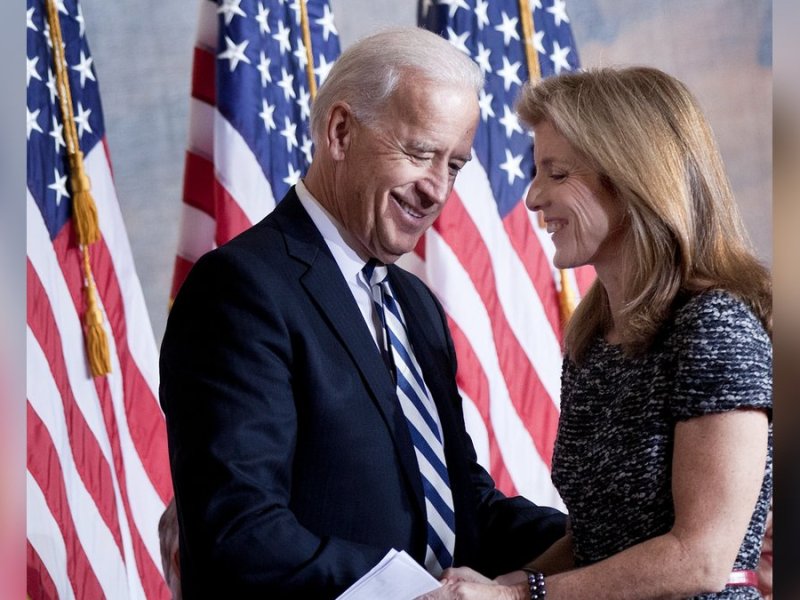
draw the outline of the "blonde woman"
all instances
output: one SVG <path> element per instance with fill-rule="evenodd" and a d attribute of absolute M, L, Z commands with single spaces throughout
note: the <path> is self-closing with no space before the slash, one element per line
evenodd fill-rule
<path fill-rule="evenodd" d="M 526 201 L 529 209 L 541 212 L 555 246 L 554 266 L 561 268 L 594 265 L 598 278 L 570 321 L 565 337 L 560 425 L 553 460 L 553 479 L 568 508 L 572 530 L 526 571 L 517 571 L 490 581 L 465 568 L 445 572 L 445 585 L 429 598 L 544 598 L 548 600 L 677 598 L 760 599 L 755 575 L 771 497 L 772 471 L 771 286 L 768 271 L 757 262 L 747 241 L 712 133 L 694 98 L 682 83 L 655 68 L 598 69 L 551 78 L 525 86 L 517 107 L 520 117 L 534 130 L 536 174 Z"/>

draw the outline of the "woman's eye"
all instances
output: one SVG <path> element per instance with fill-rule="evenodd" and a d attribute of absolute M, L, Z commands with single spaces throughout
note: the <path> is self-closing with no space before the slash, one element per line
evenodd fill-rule
<path fill-rule="evenodd" d="M 552 180 L 560 181 L 566 178 L 567 175 L 564 173 L 552 173 L 550 176 Z"/>

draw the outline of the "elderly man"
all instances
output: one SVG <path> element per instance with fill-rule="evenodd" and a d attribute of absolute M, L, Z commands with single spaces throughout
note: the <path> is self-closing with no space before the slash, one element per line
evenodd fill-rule
<path fill-rule="evenodd" d="M 505 498 L 478 463 L 464 424 L 455 378 L 456 359 L 442 308 L 423 282 L 392 264 L 411 249 L 443 209 L 459 170 L 469 161 L 479 114 L 477 97 L 483 81 L 478 68 L 442 38 L 418 28 L 387 31 L 360 41 L 341 55 L 314 102 L 311 121 L 316 153 L 308 173 L 265 220 L 197 262 L 175 301 L 165 335 L 161 358 L 161 401 L 167 417 L 170 453 L 180 525 L 180 563 L 184 597 L 335 597 L 395 548 L 405 550 L 434 575 L 453 565 L 467 565 L 492 574 L 520 567 L 564 533 L 564 515 L 519 498 Z"/>

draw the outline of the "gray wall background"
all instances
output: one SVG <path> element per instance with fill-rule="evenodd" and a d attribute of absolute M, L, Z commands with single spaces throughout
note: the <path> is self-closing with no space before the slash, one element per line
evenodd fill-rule
<path fill-rule="evenodd" d="M 567 6 L 582 66 L 646 64 L 662 68 L 686 82 L 701 102 L 717 135 L 735 192 L 758 253 L 766 264 L 772 265 L 771 111 L 772 67 L 772 0 L 569 0 Z M 187 132 L 191 60 L 198 4 L 181 0 L 81 0 L 104 106 L 105 123 L 120 203 L 157 342 L 163 336 L 179 225 L 183 164 Z M 416 24 L 416 0 L 331 0 L 343 48 L 372 31 L 385 26 Z"/>

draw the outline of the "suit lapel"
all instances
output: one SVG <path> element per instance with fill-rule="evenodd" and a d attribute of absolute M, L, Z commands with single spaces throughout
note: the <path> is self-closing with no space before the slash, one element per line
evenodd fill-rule
<path fill-rule="evenodd" d="M 417 462 L 405 417 L 400 406 L 393 381 L 366 325 L 344 277 L 320 234 L 292 189 L 274 211 L 276 220 L 284 234 L 288 255 L 306 264 L 308 268 L 300 278 L 300 283 L 318 307 L 349 353 L 361 374 L 392 436 L 404 473 L 416 499 L 417 508 L 424 513 L 424 497 Z"/>

